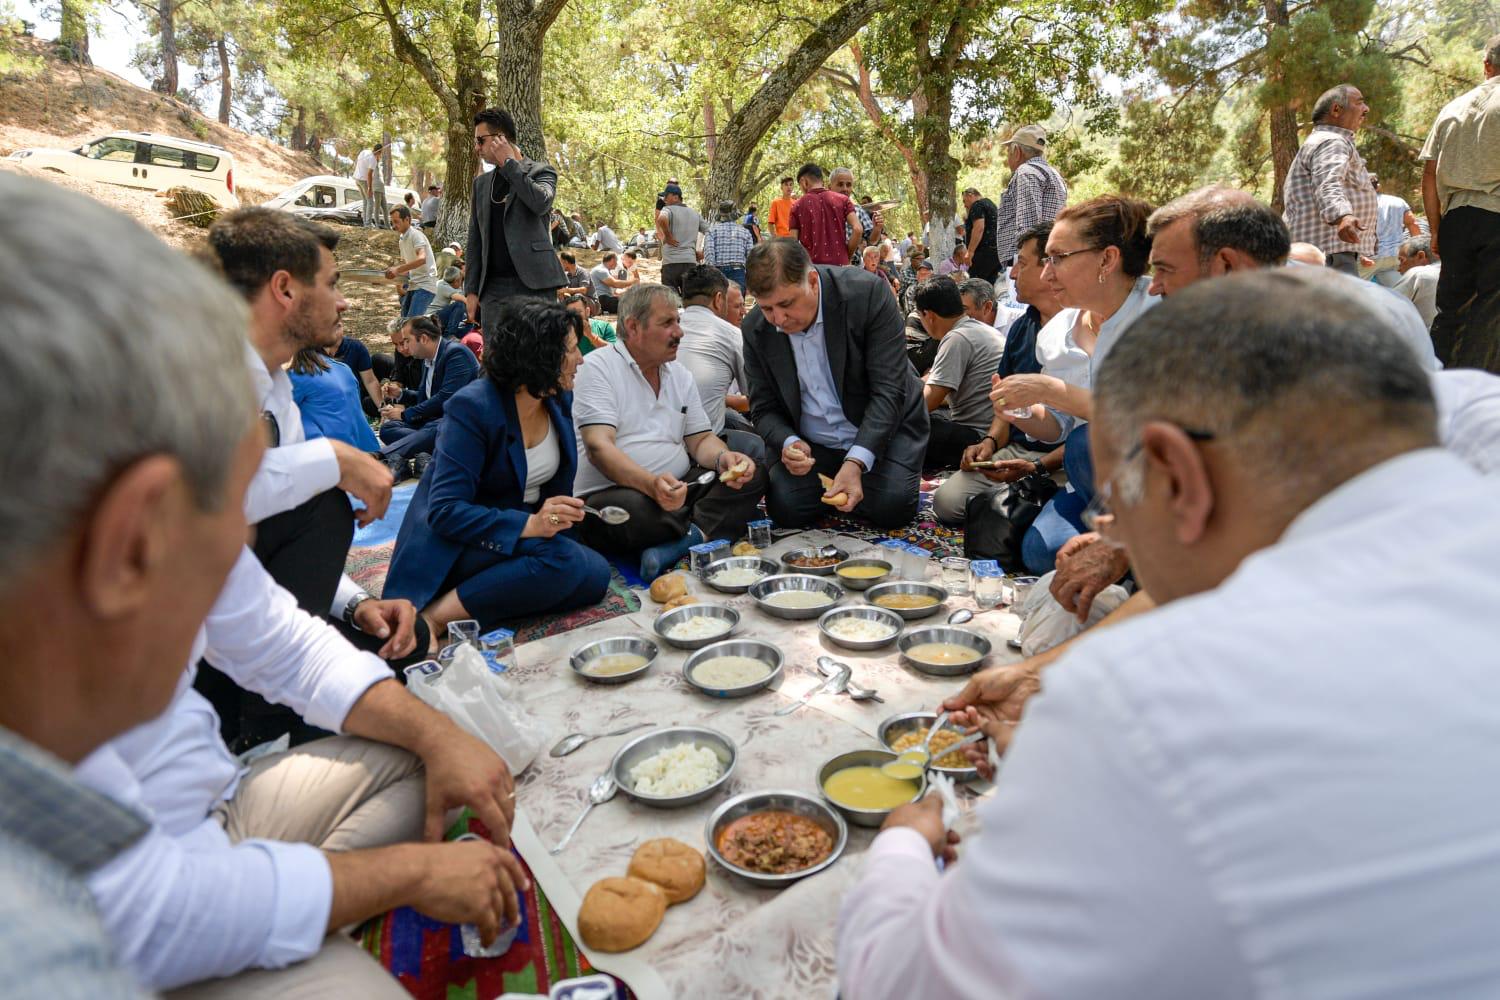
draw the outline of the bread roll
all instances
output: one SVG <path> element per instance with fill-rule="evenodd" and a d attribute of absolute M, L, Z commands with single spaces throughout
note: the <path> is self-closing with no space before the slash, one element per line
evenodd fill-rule
<path fill-rule="evenodd" d="M 647 941 L 660 924 L 667 906 L 665 890 L 652 882 L 630 877 L 611 877 L 599 880 L 589 888 L 582 902 L 578 916 L 578 932 L 586 946 L 602 952 L 620 952 L 632 949 Z"/>
<path fill-rule="evenodd" d="M 672 573 L 657 578 L 650 586 L 649 592 L 652 599 L 660 603 L 668 602 L 687 593 L 687 582 L 680 574 Z"/>
<path fill-rule="evenodd" d="M 683 902 L 695 896 L 705 883 L 706 866 L 703 854 L 685 843 L 669 838 L 660 838 L 647 841 L 638 848 L 631 860 L 627 871 L 630 876 L 654 883 L 662 888 L 670 905 Z"/>
<path fill-rule="evenodd" d="M 760 549 L 747 540 L 743 540 L 734 544 L 731 551 L 732 556 L 741 557 L 756 556 L 760 554 Z"/>
<path fill-rule="evenodd" d="M 727 484 L 744 476 L 749 470 L 749 462 L 746 460 L 741 460 L 720 474 L 719 478 L 720 482 Z"/>
<path fill-rule="evenodd" d="M 820 498 L 822 502 L 831 506 L 842 506 L 848 502 L 848 497 L 847 493 L 842 491 L 831 496 L 824 496 Z M 826 475 L 819 473 L 819 480 L 825 491 L 832 488 L 834 482 L 832 478 Z"/>
<path fill-rule="evenodd" d="M 666 602 L 661 609 L 659 613 L 663 613 L 688 604 L 696 603 L 699 599 L 695 596 L 687 594 L 682 594 Z"/>

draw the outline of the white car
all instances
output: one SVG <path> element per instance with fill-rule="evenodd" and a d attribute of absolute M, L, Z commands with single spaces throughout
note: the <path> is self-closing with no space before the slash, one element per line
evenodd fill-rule
<path fill-rule="evenodd" d="M 201 191 L 225 208 L 237 208 L 240 203 L 234 189 L 233 155 L 221 146 L 154 133 L 120 131 L 88 142 L 74 150 L 31 148 L 18 150 L 8 157 L 34 169 L 51 170 L 83 179 L 147 190 L 162 191 L 181 186 Z"/>
<path fill-rule="evenodd" d="M 362 195 L 354 180 L 330 175 L 317 175 L 300 180 L 284 191 L 264 203 L 264 207 L 280 209 L 318 219 L 343 221 L 357 226 L 361 223 Z M 417 193 L 402 187 L 388 184 L 385 188 L 387 209 L 403 204 L 405 195 Z M 415 200 L 420 205 L 419 195 Z"/>

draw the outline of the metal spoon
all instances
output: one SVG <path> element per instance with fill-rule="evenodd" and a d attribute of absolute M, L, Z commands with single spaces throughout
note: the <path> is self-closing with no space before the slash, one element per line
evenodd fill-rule
<path fill-rule="evenodd" d="M 860 701 L 872 700 L 883 704 L 884 700 L 875 689 L 862 687 L 851 680 L 845 684 L 844 690 L 853 700 Z M 827 656 L 820 656 L 816 661 L 822 674 L 826 677 L 833 677 L 842 669 L 851 669 L 846 665 Z"/>
<path fill-rule="evenodd" d="M 609 506 L 599 509 L 586 505 L 584 509 L 585 513 L 592 513 L 607 525 L 618 525 L 630 520 L 629 512 L 617 506 Z"/>
<path fill-rule="evenodd" d="M 717 473 L 711 470 L 705 472 L 691 481 L 687 485 L 691 486 L 706 485 L 714 481 L 717 477 Z"/>
<path fill-rule="evenodd" d="M 589 802 L 584 811 L 573 824 L 558 843 L 549 853 L 553 855 L 560 854 L 580 827 L 583 821 L 595 806 L 611 799 L 616 793 L 618 786 L 611 773 L 605 774 L 596 779 L 590 787 L 588 793 Z"/>
<path fill-rule="evenodd" d="M 572 733 L 562 738 L 550 751 L 550 757 L 564 757 L 574 752 L 593 740 L 621 735 L 649 726 L 651 722 L 642 722 L 602 734 L 593 735 L 581 733 Z"/>
<path fill-rule="evenodd" d="M 775 711 L 772 715 L 781 716 L 790 714 L 809 702 L 815 696 L 837 688 L 841 685 L 846 684 L 851 672 L 847 665 L 839 668 L 835 674 L 809 691 L 796 701 Z"/>
<path fill-rule="evenodd" d="M 825 558 L 832 558 L 839 555 L 839 551 L 836 546 L 830 544 L 821 547 L 816 550 L 817 557 Z"/>
<path fill-rule="evenodd" d="M 917 777 L 907 769 L 913 766 L 918 766 L 924 771 L 937 767 L 935 760 L 930 754 L 925 754 L 923 749 L 912 748 L 899 754 L 896 759 L 887 762 L 881 766 L 882 773 L 889 777 L 899 779 L 909 779 Z M 975 744 L 986 738 L 984 732 L 976 732 L 965 737 L 956 743 L 945 748 L 940 755 L 945 757 L 968 746 Z"/>
<path fill-rule="evenodd" d="M 974 613 L 970 609 L 960 608 L 949 615 L 947 619 L 947 624 L 954 625 L 959 625 L 968 622 L 974 617 Z"/>
<path fill-rule="evenodd" d="M 950 714 L 947 710 L 938 715 L 929 729 L 921 748 L 927 755 L 930 761 L 931 757 L 931 742 L 936 733 L 944 727 Z"/>

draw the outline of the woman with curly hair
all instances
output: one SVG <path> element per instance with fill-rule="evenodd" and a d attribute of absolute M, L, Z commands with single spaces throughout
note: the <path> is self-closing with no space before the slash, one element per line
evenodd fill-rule
<path fill-rule="evenodd" d="M 573 378 L 582 359 L 578 346 L 582 323 L 559 304 L 515 298 L 484 318 L 483 376 L 453 395 L 447 404 L 432 461 L 421 479 L 398 536 L 383 596 L 406 598 L 419 608 L 436 639 L 451 621 L 474 617 L 487 629 L 500 620 L 570 609 L 598 602 L 607 588 L 610 572 L 605 558 L 571 539 L 571 527 L 584 518 L 583 501 L 572 496 L 577 452 L 571 412 Z"/>

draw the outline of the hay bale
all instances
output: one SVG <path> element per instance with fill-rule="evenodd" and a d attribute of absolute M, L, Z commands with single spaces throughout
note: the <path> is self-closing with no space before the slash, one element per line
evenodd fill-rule
<path fill-rule="evenodd" d="M 216 202 L 209 196 L 199 191 L 184 187 L 174 187 L 165 193 L 166 204 L 173 218 L 201 228 L 208 228 L 216 218 L 220 210 Z"/>

